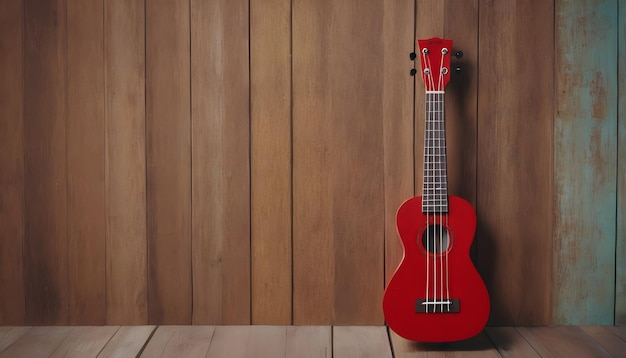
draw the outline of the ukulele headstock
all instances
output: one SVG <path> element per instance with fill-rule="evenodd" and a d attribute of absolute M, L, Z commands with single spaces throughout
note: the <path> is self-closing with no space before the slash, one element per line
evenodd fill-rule
<path fill-rule="evenodd" d="M 420 58 L 421 66 L 421 72 L 426 91 L 444 91 L 450 79 L 450 60 L 452 52 L 452 40 L 437 38 L 429 38 L 431 39 L 418 40 L 419 49 L 416 55 Z"/>

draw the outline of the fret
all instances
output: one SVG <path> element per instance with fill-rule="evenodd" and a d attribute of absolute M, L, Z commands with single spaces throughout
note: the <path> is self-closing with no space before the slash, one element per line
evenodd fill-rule
<path fill-rule="evenodd" d="M 422 212 L 440 213 L 448 211 L 447 172 L 446 135 L 445 127 L 444 108 L 444 91 L 426 91 L 426 115 L 424 149 L 424 176 L 422 202 Z"/>

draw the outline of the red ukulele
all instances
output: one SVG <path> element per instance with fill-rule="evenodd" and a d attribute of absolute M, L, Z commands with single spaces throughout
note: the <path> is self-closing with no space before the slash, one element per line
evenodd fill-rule
<path fill-rule="evenodd" d="M 399 335 L 410 340 L 424 342 L 448 342 L 462 340 L 475 336 L 484 328 L 489 315 L 490 303 L 487 290 L 469 255 L 476 227 L 476 214 L 471 204 L 461 198 L 447 195 L 446 141 L 444 117 L 444 90 L 450 78 L 450 60 L 452 41 L 438 38 L 418 41 L 422 72 L 426 93 L 426 119 L 425 130 L 423 195 L 409 199 L 402 204 L 396 213 L 397 228 L 404 251 L 403 259 L 386 287 L 383 300 L 383 312 L 389 327 Z"/>

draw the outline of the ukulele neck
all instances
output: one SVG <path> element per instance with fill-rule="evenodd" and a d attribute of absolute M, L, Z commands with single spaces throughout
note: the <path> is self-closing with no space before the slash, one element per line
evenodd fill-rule
<path fill-rule="evenodd" d="M 447 169 L 446 140 L 444 105 L 444 91 L 426 91 L 426 112 L 424 148 L 424 168 L 422 202 L 422 212 L 430 214 L 440 214 L 448 212 Z"/>

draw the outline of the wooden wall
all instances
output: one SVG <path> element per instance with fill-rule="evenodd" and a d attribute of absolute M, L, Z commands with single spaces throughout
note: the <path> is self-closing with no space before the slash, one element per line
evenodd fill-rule
<path fill-rule="evenodd" d="M 609 324 L 626 322 L 625 178 L 624 55 L 626 31 L 623 0 L 600 0 L 588 5 L 572 0 L 383 1 L 279 0 L 146 1 L 130 0 L 0 0 L 0 325 L 41 324 L 383 324 L 381 301 L 384 285 L 402 256 L 395 232 L 395 209 L 421 186 L 423 130 L 423 86 L 408 75 L 416 37 L 449 36 L 465 54 L 447 92 L 450 193 L 467 198 L 477 209 L 479 224 L 473 255 L 492 295 L 491 325 L 556 324 Z"/>

